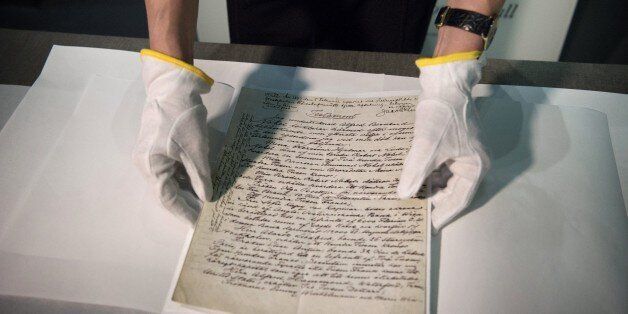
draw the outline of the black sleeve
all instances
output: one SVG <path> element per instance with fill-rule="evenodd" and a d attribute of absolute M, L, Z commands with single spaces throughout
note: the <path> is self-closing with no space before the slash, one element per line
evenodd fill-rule
<path fill-rule="evenodd" d="M 229 28 L 232 43 L 255 44 L 308 48 L 317 48 L 370 51 L 420 53 L 436 0 L 392 0 L 388 1 L 372 0 L 228 0 Z"/>

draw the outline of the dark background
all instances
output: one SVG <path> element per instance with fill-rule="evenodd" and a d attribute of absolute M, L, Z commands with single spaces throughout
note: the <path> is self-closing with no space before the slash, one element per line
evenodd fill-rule
<path fill-rule="evenodd" d="M 40 30 L 75 33 L 135 37 L 148 37 L 144 0 L 0 0 L 0 27 L 17 29 Z M 628 64 L 628 40 L 626 33 L 628 26 L 628 0 L 579 0 L 559 61 L 593 63 Z"/>

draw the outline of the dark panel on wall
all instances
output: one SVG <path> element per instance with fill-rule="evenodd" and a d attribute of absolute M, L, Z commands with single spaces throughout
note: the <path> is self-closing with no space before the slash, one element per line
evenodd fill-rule
<path fill-rule="evenodd" d="M 39 30 L 90 34 L 135 37 L 148 37 L 146 14 L 143 0 L 11 0 L 13 1 L 4 0 L 0 2 L 0 27 L 18 29 Z"/>
<path fill-rule="evenodd" d="M 628 64 L 628 41 L 627 37 L 628 23 L 628 1 L 624 0 L 579 0 L 561 56 L 560 61 L 595 63 Z"/>

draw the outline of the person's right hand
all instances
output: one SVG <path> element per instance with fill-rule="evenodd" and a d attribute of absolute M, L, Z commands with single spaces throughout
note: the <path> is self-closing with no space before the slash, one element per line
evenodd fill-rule
<path fill-rule="evenodd" d="M 201 70 L 185 62 L 153 50 L 143 49 L 141 53 L 142 63 L 142 71 L 147 97 L 142 116 L 139 137 L 133 152 L 133 161 L 147 179 L 164 207 L 179 217 L 193 223 L 196 219 L 204 201 L 210 201 L 212 194 L 212 186 L 209 163 L 209 143 L 207 133 L 207 111 L 202 102 L 200 95 L 209 91 L 214 81 Z M 175 172 L 178 163 L 183 164 L 196 196 L 191 192 L 183 190 L 175 179 Z"/>
<path fill-rule="evenodd" d="M 471 90 L 480 81 L 482 64 L 478 59 L 480 51 L 472 51 L 452 54 L 447 56 L 420 59 L 416 62 L 421 71 L 419 79 L 421 92 L 415 113 L 416 117 L 412 145 L 405 160 L 397 189 L 398 195 L 402 199 L 414 197 L 431 173 L 444 164 L 453 174 L 448 180 L 445 188 L 432 195 L 430 199 L 435 208 L 431 213 L 432 231 L 435 233 L 462 212 L 471 202 L 480 183 L 490 166 L 490 161 L 480 142 L 475 110 Z"/>

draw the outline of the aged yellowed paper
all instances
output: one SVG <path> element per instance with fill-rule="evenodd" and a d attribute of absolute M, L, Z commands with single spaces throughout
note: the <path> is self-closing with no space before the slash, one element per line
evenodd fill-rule
<path fill-rule="evenodd" d="M 398 176 L 412 136 L 417 96 L 384 96 L 361 98 L 304 96 L 243 88 L 232 120 L 217 175 L 214 201 L 206 205 L 202 212 L 173 297 L 178 302 L 236 313 L 424 313 L 427 293 L 427 248 L 429 236 L 426 202 L 422 200 L 397 200 L 395 194 Z"/>

